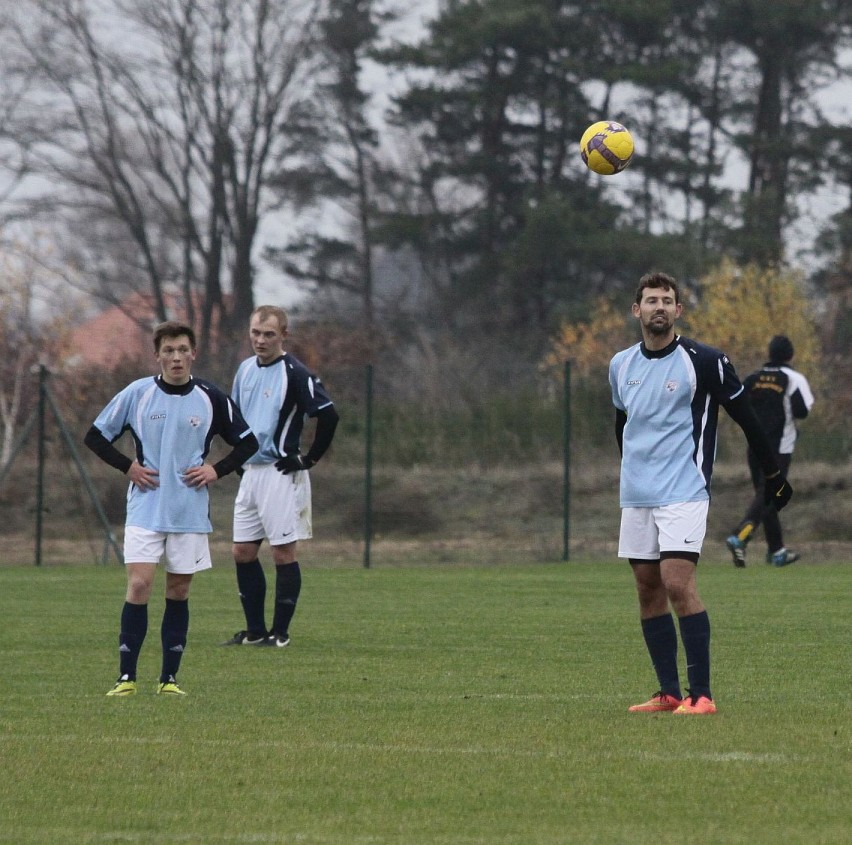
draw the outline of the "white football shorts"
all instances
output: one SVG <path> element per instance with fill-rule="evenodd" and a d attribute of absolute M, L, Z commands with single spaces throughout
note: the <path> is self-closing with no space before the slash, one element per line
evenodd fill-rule
<path fill-rule="evenodd" d="M 647 560 L 658 560 L 661 552 L 689 552 L 700 554 L 706 533 L 709 499 L 654 507 L 628 507 L 622 509 L 618 556 L 622 558 L 633 558 Z"/>
<path fill-rule="evenodd" d="M 310 475 L 308 471 L 299 471 L 285 475 L 278 471 L 273 464 L 247 464 L 235 499 L 233 526 L 233 539 L 235 543 L 257 542 L 266 538 L 273 547 L 312 538 L 312 512 Z"/>
<path fill-rule="evenodd" d="M 126 526 L 124 538 L 124 563 L 145 563 L 158 564 L 164 553 L 166 557 L 166 572 L 178 574 L 193 574 L 213 567 L 206 533 L 167 533 L 153 531 L 136 526 Z"/>

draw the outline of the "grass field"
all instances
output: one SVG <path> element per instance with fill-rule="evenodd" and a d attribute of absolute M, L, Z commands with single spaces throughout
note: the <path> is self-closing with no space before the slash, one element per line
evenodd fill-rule
<path fill-rule="evenodd" d="M 141 694 L 127 700 L 104 697 L 117 672 L 116 637 L 124 577 L 121 566 L 3 568 L 0 743 L 4 775 L 0 798 L 0 843 L 246 843 L 532 845 L 539 843 L 847 843 L 852 835 L 850 739 L 850 636 L 852 571 L 839 561 L 791 568 L 702 566 L 700 582 L 713 624 L 714 691 L 721 711 L 713 718 L 629 715 L 626 706 L 654 691 L 653 674 L 639 634 L 630 572 L 625 565 L 587 562 L 480 568 L 305 569 L 305 584 L 289 650 L 217 647 L 241 622 L 231 567 L 222 566 L 195 579 L 190 640 L 180 679 L 190 694 L 184 701 L 155 697 L 163 573 L 158 578 L 148 637 L 140 665 Z"/>

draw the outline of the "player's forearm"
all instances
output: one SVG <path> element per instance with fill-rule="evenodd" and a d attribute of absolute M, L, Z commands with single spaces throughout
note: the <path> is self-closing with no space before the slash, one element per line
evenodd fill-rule
<path fill-rule="evenodd" d="M 84 444 L 102 460 L 111 466 L 126 474 L 132 465 L 133 461 L 113 446 L 103 435 L 98 428 L 93 425 L 85 435 Z"/>
<path fill-rule="evenodd" d="M 257 440 L 254 434 L 248 434 L 233 448 L 231 452 L 219 461 L 213 467 L 219 479 L 230 473 L 235 471 L 244 464 L 247 459 L 257 452 L 259 445 Z"/>
<path fill-rule="evenodd" d="M 305 457 L 312 465 L 318 462 L 331 445 L 339 420 L 339 416 L 333 406 L 328 406 L 320 411 L 316 416 L 317 424 L 313 442 Z"/>

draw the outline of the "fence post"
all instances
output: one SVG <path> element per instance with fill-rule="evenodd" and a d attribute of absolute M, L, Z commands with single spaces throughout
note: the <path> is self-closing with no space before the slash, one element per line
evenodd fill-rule
<path fill-rule="evenodd" d="M 568 561 L 570 557 L 570 458 L 571 436 L 571 361 L 565 361 L 564 368 L 563 401 L 563 557 L 563 561 Z"/>
<path fill-rule="evenodd" d="M 364 531 L 364 551 L 363 564 L 364 568 L 369 568 L 371 563 L 372 515 L 372 470 L 373 456 L 372 452 L 373 426 L 373 364 L 367 364 L 366 373 L 366 414 L 365 437 L 365 508 Z"/>
<path fill-rule="evenodd" d="M 38 414 L 37 475 L 36 486 L 36 535 L 35 566 L 41 566 L 42 560 L 42 547 L 44 496 L 45 448 L 46 434 L 45 420 L 46 412 L 46 389 L 47 369 L 44 364 L 40 364 L 38 369 L 39 375 Z"/>

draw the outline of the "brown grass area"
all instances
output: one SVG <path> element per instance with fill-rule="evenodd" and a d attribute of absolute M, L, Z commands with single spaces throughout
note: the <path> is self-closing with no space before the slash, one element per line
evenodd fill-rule
<path fill-rule="evenodd" d="M 372 561 L 374 565 L 518 563 L 560 559 L 563 547 L 562 502 L 562 465 L 558 462 L 485 468 L 478 466 L 374 468 Z M 849 495 L 850 464 L 794 463 L 790 474 L 796 497 L 782 516 L 787 544 L 803 554 L 803 561 L 852 560 L 852 499 Z M 314 495 L 314 540 L 305 544 L 300 556 L 305 563 L 318 566 L 361 566 L 364 555 L 364 479 L 361 467 L 339 466 L 328 460 L 312 471 Z M 619 517 L 617 460 L 610 454 L 575 455 L 571 469 L 570 548 L 572 560 L 615 559 Z M 45 564 L 101 561 L 104 549 L 104 534 L 81 483 L 67 470 L 46 480 L 42 557 Z M 0 512 L 5 530 L 0 538 L 0 563 L 25 564 L 35 561 L 35 503 L 34 474 L 20 467 L 0 490 Z M 728 461 L 717 464 L 704 561 L 728 561 L 723 539 L 736 524 L 752 493 L 745 464 Z M 229 563 L 231 509 L 237 485 L 231 476 L 211 489 L 211 507 L 214 529 L 211 545 L 217 566 Z M 95 466 L 93 476 L 108 516 L 119 523 L 113 529 L 120 543 L 125 482 L 113 471 Z M 753 544 L 752 559 L 762 560 L 765 548 L 760 534 Z"/>

